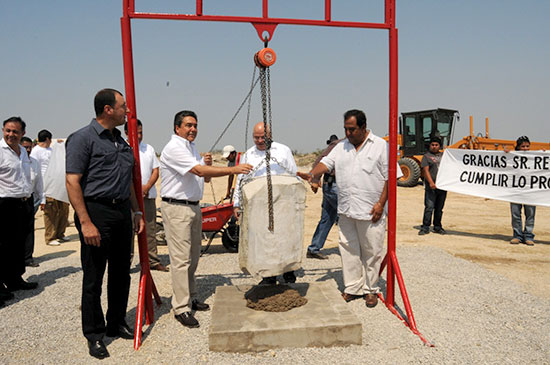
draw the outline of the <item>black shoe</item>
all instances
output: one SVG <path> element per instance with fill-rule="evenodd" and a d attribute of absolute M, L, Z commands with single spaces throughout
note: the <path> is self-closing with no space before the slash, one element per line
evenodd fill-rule
<path fill-rule="evenodd" d="M 5 303 L 4 301 L 0 299 L 0 308 L 4 307 Z"/>
<path fill-rule="evenodd" d="M 208 304 L 201 302 L 197 301 L 199 300 L 194 299 L 193 301 L 192 299 L 192 309 L 196 311 L 208 311 L 210 308 Z"/>
<path fill-rule="evenodd" d="M 325 255 L 319 252 L 310 252 L 308 251 L 306 255 L 307 258 L 310 258 L 324 260 L 329 258 Z"/>
<path fill-rule="evenodd" d="M 429 234 L 429 230 L 425 229 L 421 229 L 418 233 L 418 235 L 424 235 Z"/>
<path fill-rule="evenodd" d="M 274 275 L 273 277 L 269 277 L 263 278 L 259 284 L 257 285 L 275 285 L 276 283 L 276 278 Z"/>
<path fill-rule="evenodd" d="M 125 322 L 121 324 L 117 326 L 119 327 L 113 329 L 109 328 L 107 329 L 106 334 L 109 337 L 119 337 L 125 339 L 134 339 L 134 333 Z"/>
<path fill-rule="evenodd" d="M 439 228 L 434 228 L 434 233 L 437 233 L 442 235 L 446 234 L 446 231 L 441 227 L 437 227 Z"/>
<path fill-rule="evenodd" d="M 104 343 L 101 339 L 96 341 L 88 341 L 89 353 L 92 356 L 96 358 L 101 359 L 106 358 L 110 356 Z"/>
<path fill-rule="evenodd" d="M 0 284 L 0 300 L 4 301 L 13 299 L 14 298 L 14 294 L 4 288 L 3 284 Z"/>
<path fill-rule="evenodd" d="M 30 267 L 39 267 L 39 264 L 33 260 L 31 260 L 26 262 L 25 261 L 25 266 Z"/>
<path fill-rule="evenodd" d="M 287 283 L 295 283 L 296 281 L 296 277 L 293 271 L 291 271 L 283 274 L 283 278 L 286 284 Z"/>
<path fill-rule="evenodd" d="M 199 323 L 194 317 L 191 312 L 185 312 L 178 315 L 175 315 L 176 320 L 177 320 L 183 325 L 190 328 L 197 328 L 200 326 Z"/>
<path fill-rule="evenodd" d="M 21 280 L 15 283 L 9 284 L 6 285 L 8 290 L 10 291 L 25 290 L 32 290 L 37 288 L 39 283 L 35 282 L 27 282 L 22 279 Z"/>

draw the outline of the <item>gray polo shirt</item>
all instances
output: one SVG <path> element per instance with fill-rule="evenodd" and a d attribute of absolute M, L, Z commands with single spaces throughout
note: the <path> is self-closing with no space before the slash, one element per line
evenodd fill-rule
<path fill-rule="evenodd" d="M 421 168 L 423 168 L 427 166 L 429 167 L 429 172 L 434 183 L 436 182 L 436 178 L 443 153 L 441 152 L 434 154 L 429 151 L 427 151 L 423 157 L 421 161 Z M 427 180 L 425 180 L 426 187 L 427 186 Z"/>
<path fill-rule="evenodd" d="M 120 131 L 115 128 L 112 133 L 107 129 L 103 128 L 94 118 L 88 126 L 84 127 L 70 135 L 66 142 L 66 173 L 83 174 L 80 181 L 84 198 L 126 199 L 130 197 L 130 186 L 132 178 L 132 171 L 134 160 L 132 149 L 121 136 Z"/>

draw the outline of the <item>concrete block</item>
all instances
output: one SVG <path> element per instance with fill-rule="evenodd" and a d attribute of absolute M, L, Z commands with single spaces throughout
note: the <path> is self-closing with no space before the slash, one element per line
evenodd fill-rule
<path fill-rule="evenodd" d="M 334 281 L 287 284 L 308 299 L 308 303 L 301 307 L 292 309 L 286 312 L 267 312 L 257 311 L 246 307 L 246 301 L 243 295 L 253 286 L 220 286 L 216 290 L 209 333 L 209 347 L 212 351 L 235 352 L 248 352 L 263 351 L 274 348 L 295 347 L 318 347 L 341 346 L 352 344 L 362 344 L 362 326 L 359 320 L 347 307 L 338 290 Z"/>

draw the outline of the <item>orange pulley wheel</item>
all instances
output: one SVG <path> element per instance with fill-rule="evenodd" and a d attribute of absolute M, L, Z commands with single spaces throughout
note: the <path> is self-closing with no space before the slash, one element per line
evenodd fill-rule
<path fill-rule="evenodd" d="M 275 63 L 276 59 L 276 55 L 274 51 L 270 48 L 266 47 L 257 52 L 254 56 L 254 60 L 256 65 L 259 67 L 269 67 Z"/>

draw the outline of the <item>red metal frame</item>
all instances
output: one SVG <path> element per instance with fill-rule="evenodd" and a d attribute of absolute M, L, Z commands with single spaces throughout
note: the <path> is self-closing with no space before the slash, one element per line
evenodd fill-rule
<path fill-rule="evenodd" d="M 403 321 L 426 344 L 432 346 L 417 329 L 416 325 L 396 255 L 396 216 L 397 188 L 396 180 L 397 152 L 398 76 L 398 33 L 396 27 L 395 0 L 385 0 L 384 23 L 333 21 L 331 15 L 331 0 L 325 0 L 325 10 L 324 19 L 306 19 L 270 18 L 268 14 L 269 0 L 262 0 L 262 17 L 207 15 L 203 14 L 203 0 L 196 0 L 196 14 L 186 14 L 135 12 L 135 0 L 123 0 L 123 14 L 121 21 L 126 98 L 130 111 L 128 116 L 129 124 L 130 142 L 132 146 L 138 147 L 136 128 L 137 113 L 136 108 L 132 52 L 131 27 L 131 19 L 155 19 L 230 22 L 245 22 L 253 25 L 262 41 L 271 40 L 276 27 L 280 24 L 356 28 L 387 29 L 389 37 L 389 176 L 388 203 L 388 250 L 381 269 L 387 268 L 387 284 L 386 297 L 383 301 L 390 311 Z M 138 303 L 134 348 L 138 349 L 141 343 L 141 333 L 144 304 L 147 324 L 153 321 L 153 310 L 150 291 L 154 289 L 154 295 L 158 298 L 149 270 L 145 232 L 139 236 L 140 259 L 142 267 Z M 395 281 L 396 277 L 406 311 L 408 322 L 395 310 Z M 134 168 L 134 184 L 137 194 L 141 198 L 141 182 L 139 165 Z M 138 148 L 133 148 L 136 159 L 139 163 Z M 143 203 L 140 198 L 141 208 Z"/>

